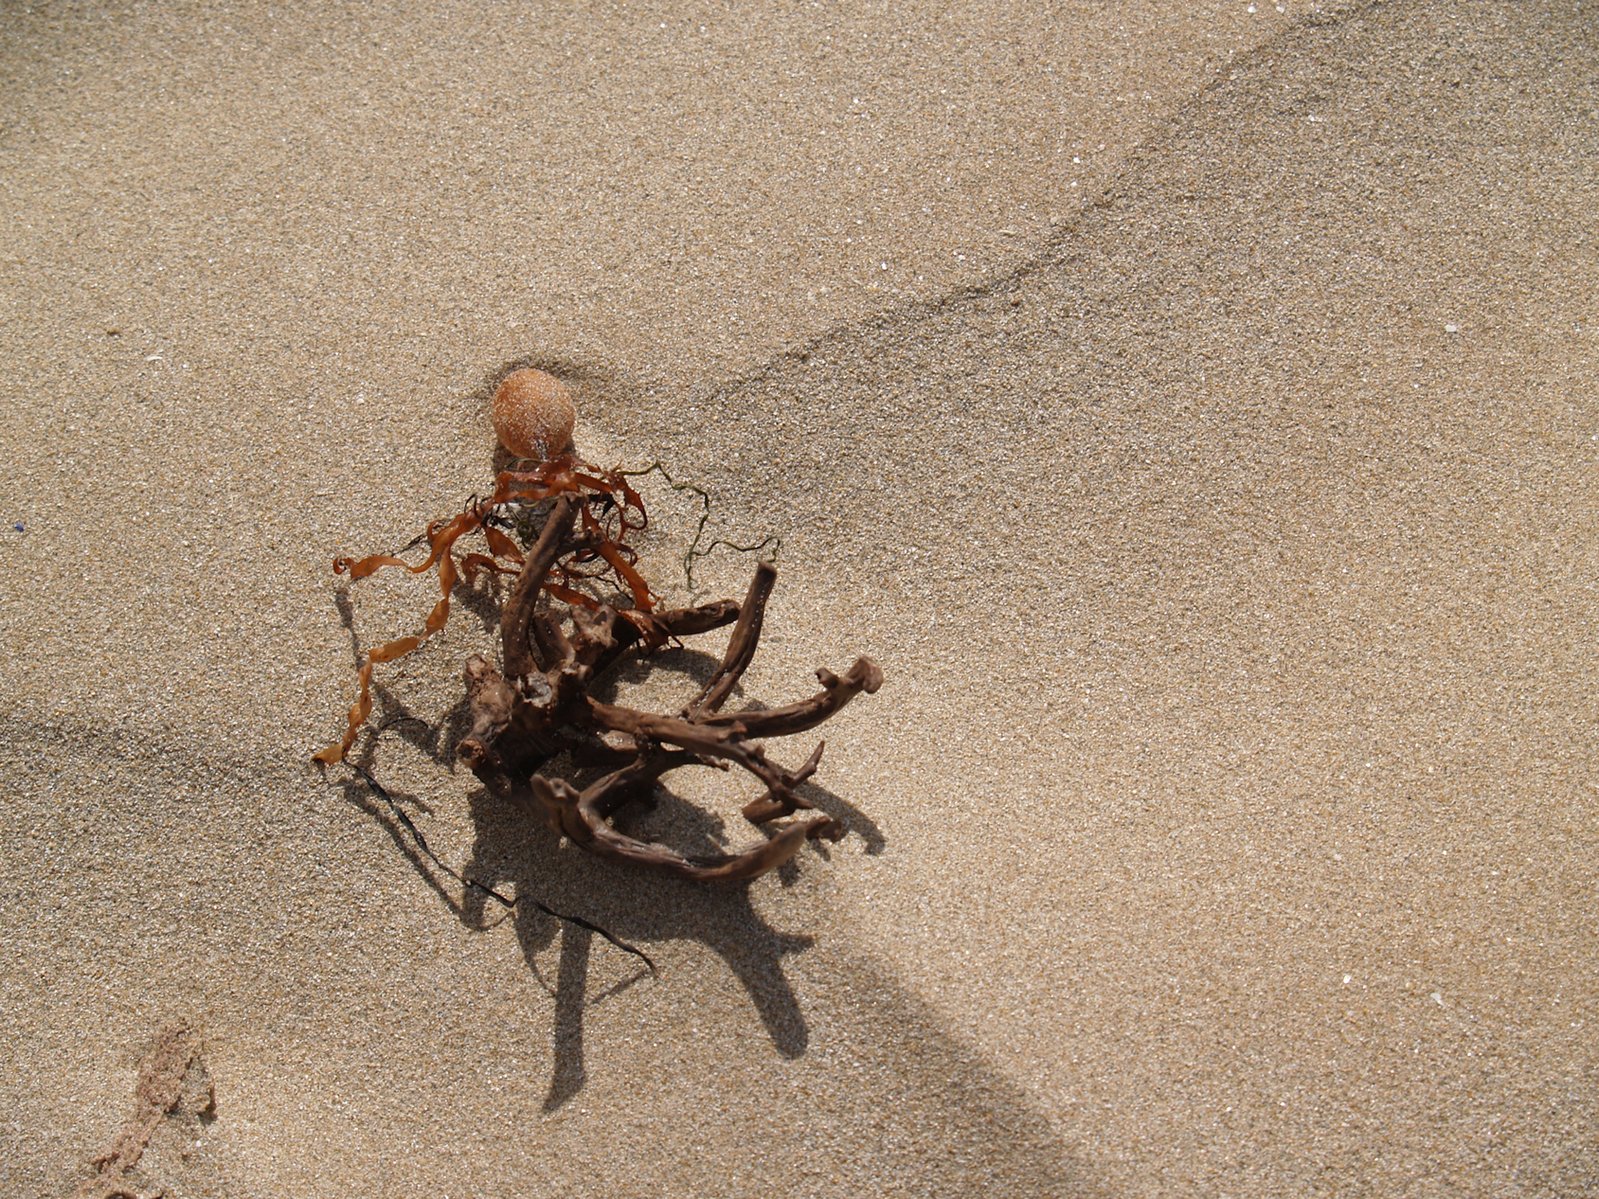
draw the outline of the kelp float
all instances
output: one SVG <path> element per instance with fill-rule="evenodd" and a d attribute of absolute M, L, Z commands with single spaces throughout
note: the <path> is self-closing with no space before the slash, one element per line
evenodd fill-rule
<path fill-rule="evenodd" d="M 727 714 L 723 709 L 755 654 L 777 570 L 761 562 L 743 600 L 666 609 L 642 575 L 630 539 L 647 526 L 646 506 L 620 470 L 602 470 L 565 453 L 532 468 L 501 473 L 491 495 L 434 524 L 414 544 L 428 551 L 414 564 L 392 554 L 334 561 L 334 570 L 357 581 L 387 567 L 438 576 L 439 596 L 421 631 L 371 649 L 360 666 L 358 693 L 341 740 L 314 756 L 325 765 L 343 761 L 371 713 L 373 669 L 410 653 L 445 626 L 455 586 L 486 571 L 506 577 L 508 587 L 500 612 L 500 664 L 473 654 L 464 667 L 472 726 L 455 751 L 486 784 L 523 797 L 559 832 L 594 854 L 696 880 L 727 883 L 754 878 L 791 859 L 809 839 L 837 840 L 846 832 L 840 821 L 810 810 L 798 789 L 818 769 L 823 742 L 794 770 L 770 760 L 762 742 L 803 733 L 822 724 L 862 692 L 875 693 L 883 678 L 877 663 L 862 656 L 842 675 L 818 669 L 819 692 L 788 706 Z M 694 858 L 620 832 L 611 820 L 629 801 L 647 801 L 664 775 L 686 767 L 739 768 L 762 788 L 743 808 L 744 817 L 767 832 L 767 839 L 742 852 Z M 595 698 L 596 687 L 617 664 L 732 624 L 722 662 L 689 703 L 673 713 L 652 713 Z M 595 780 L 580 787 L 551 771 L 558 758 Z M 511 533 L 531 520 L 537 532 L 525 550 Z M 481 535 L 483 548 L 463 553 L 459 545 L 470 535 Z"/>

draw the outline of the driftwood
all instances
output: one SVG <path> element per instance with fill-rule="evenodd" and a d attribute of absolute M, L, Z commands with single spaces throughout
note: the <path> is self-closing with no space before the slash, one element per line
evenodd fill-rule
<path fill-rule="evenodd" d="M 877 691 L 883 675 L 871 658 L 862 657 L 842 676 L 820 669 L 818 693 L 781 708 L 726 714 L 722 710 L 754 656 L 777 570 L 761 562 L 742 602 L 723 600 L 694 607 L 662 610 L 636 568 L 624 535 L 642 527 L 643 503 L 619 475 L 562 458 L 530 474 L 503 474 L 489 500 L 430 528 L 431 557 L 420 568 L 383 555 L 335 566 L 357 579 L 384 565 L 398 565 L 417 572 L 437 563 L 444 592 L 422 637 L 405 638 L 371 651 L 361 670 L 362 689 L 343 742 L 316 755 L 323 762 L 341 761 L 370 710 L 369 683 L 373 665 L 409 652 L 442 625 L 456 571 L 451 545 L 464 531 L 483 529 L 493 553 L 467 557 L 463 573 L 486 567 L 514 577 L 500 617 L 501 666 L 475 654 L 464 666 L 471 724 L 456 753 L 486 784 L 526 797 L 553 829 L 600 856 L 706 882 L 735 882 L 757 877 L 791 859 L 808 840 L 838 840 L 847 831 L 837 819 L 818 814 L 782 821 L 812 807 L 797 790 L 817 770 L 823 743 L 794 771 L 769 760 L 760 741 L 804 732 L 826 721 L 857 695 Z M 693 858 L 619 832 L 610 821 L 629 800 L 646 799 L 665 774 L 690 766 L 736 767 L 753 776 L 763 790 L 742 809 L 750 823 L 768 827 L 769 838 L 742 852 Z M 674 715 L 645 712 L 595 698 L 594 688 L 619 662 L 730 624 L 733 628 L 723 661 L 692 700 Z M 537 541 L 523 554 L 496 526 L 496 513 L 503 505 L 550 501 Z M 595 562 L 628 596 L 605 603 L 573 586 Z M 545 770 L 564 753 L 574 763 L 604 772 L 582 790 Z"/>
<path fill-rule="evenodd" d="M 774 710 L 728 715 L 720 711 L 754 655 L 776 570 L 762 562 L 741 605 L 728 601 L 648 613 L 601 604 L 597 609 L 571 608 L 572 629 L 568 634 L 551 611 L 536 608 L 545 573 L 571 539 L 577 504 L 558 500 L 502 612 L 501 629 L 504 674 L 476 655 L 465 666 L 473 728 L 457 747 L 458 757 L 489 783 L 524 783 L 551 826 L 588 851 L 705 882 L 751 879 L 791 859 L 808 838 L 837 840 L 846 830 L 826 815 L 799 819 L 745 853 L 690 860 L 661 845 L 632 839 L 608 823 L 624 802 L 644 794 L 668 772 L 692 765 L 737 766 L 755 777 L 765 790 L 743 810 L 746 818 L 760 825 L 811 807 L 795 790 L 814 772 L 822 754 L 820 744 L 801 768 L 791 772 L 769 760 L 757 738 L 791 735 L 818 726 L 860 692 L 876 692 L 883 676 L 874 662 L 862 657 L 844 676 L 818 671 L 822 689 L 808 700 Z M 590 689 L 623 656 L 730 624 L 735 624 L 723 663 L 689 704 L 675 716 L 643 712 L 595 699 Z M 563 750 L 578 760 L 612 767 L 582 791 L 537 771 Z"/>

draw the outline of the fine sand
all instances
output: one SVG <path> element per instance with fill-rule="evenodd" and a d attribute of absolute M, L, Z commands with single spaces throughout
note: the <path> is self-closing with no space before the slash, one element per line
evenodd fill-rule
<path fill-rule="evenodd" d="M 50 1198 L 126 1186 L 169 1196 L 1578 1196 L 1599 1192 L 1599 679 L 1599 12 L 1590 3 L 1162 3 L 883 8 L 857 18 L 795 5 L 603 5 L 539 17 L 521 6 L 8 8 L 0 22 L 0 568 L 0 879 L 1 1191 Z M 415 628 L 431 602 L 425 581 L 334 579 L 331 558 L 394 548 L 492 479 L 486 386 L 513 362 L 547 365 L 580 391 L 579 450 L 600 462 L 663 463 L 713 496 L 712 534 L 745 543 L 778 536 L 781 576 L 742 702 L 783 704 L 867 652 L 888 681 L 829 724 L 818 798 L 853 834 L 740 891 L 713 891 L 629 871 L 565 847 L 452 763 L 448 728 L 464 656 L 490 643 L 483 604 L 464 601 L 440 638 L 380 674 L 378 720 L 416 716 L 360 751 L 449 864 L 602 926 L 650 952 L 660 978 L 600 939 L 529 909 L 502 920 L 419 859 L 400 825 L 351 773 L 308 763 L 340 730 L 358 651 Z M 678 601 L 693 508 L 657 486 L 656 583 Z M 685 787 L 725 844 L 745 843 L 742 782 L 718 776 Z M 722 549 L 697 567 L 697 596 L 742 594 L 752 556 Z M 684 681 L 665 668 L 634 685 L 669 708 Z"/>

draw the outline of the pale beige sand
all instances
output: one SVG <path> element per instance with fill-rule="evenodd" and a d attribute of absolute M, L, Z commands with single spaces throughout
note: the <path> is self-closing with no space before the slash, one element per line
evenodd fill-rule
<path fill-rule="evenodd" d="M 175 1019 L 200 1028 L 217 1107 L 185 1160 L 174 1132 L 140 1163 L 174 1195 L 946 1195 L 1579 1195 L 1599 1190 L 1598 685 L 1599 539 L 1599 15 L 1574 5 L 1179 4 L 828 18 L 800 6 L 765 16 L 606 8 L 551 22 L 478 7 L 368 16 L 6 13 L 0 64 L 0 272 L 6 370 L 0 460 L 3 789 L 0 1172 L 9 1195 L 68 1194 L 129 1121 L 140 1057 Z M 859 811 L 858 836 L 738 895 L 639 878 L 557 846 L 413 744 L 386 737 L 376 762 L 448 858 L 647 946 L 663 977 L 639 982 L 632 958 L 534 917 L 476 932 L 420 876 L 361 791 L 323 785 L 304 759 L 337 732 L 354 662 L 328 559 L 392 546 L 488 481 L 484 381 L 523 358 L 558 366 L 586 392 L 580 446 L 600 459 L 663 460 L 716 493 L 721 530 L 783 536 L 782 576 L 748 697 L 778 703 L 865 651 L 890 681 L 832 725 L 820 782 Z M 442 719 L 482 626 L 466 609 L 435 646 L 385 677 L 384 708 Z M 373 580 L 355 608 L 363 645 L 411 627 L 427 593 Z M 706 565 L 705 584 L 737 593 L 748 565 L 730 555 Z"/>

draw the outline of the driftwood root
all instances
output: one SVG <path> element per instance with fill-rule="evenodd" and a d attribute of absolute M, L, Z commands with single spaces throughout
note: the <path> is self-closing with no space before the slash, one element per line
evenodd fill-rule
<path fill-rule="evenodd" d="M 877 692 L 884 676 L 873 660 L 862 656 L 842 675 L 819 669 L 819 692 L 783 708 L 723 712 L 756 652 L 777 570 L 761 562 L 742 601 L 723 600 L 693 607 L 660 609 L 626 536 L 647 526 L 643 503 L 621 470 L 604 471 L 566 455 L 526 471 L 499 475 L 493 494 L 427 529 L 427 559 L 414 565 L 390 554 L 335 561 L 335 570 L 357 580 L 385 567 L 438 572 L 440 595 L 421 632 L 380 645 L 365 656 L 343 739 L 314 756 L 325 765 L 343 761 L 372 709 L 371 682 L 375 666 L 412 653 L 445 625 L 455 582 L 483 571 L 513 578 L 500 615 L 501 665 L 474 655 L 463 671 L 471 726 L 456 745 L 457 757 L 488 784 L 527 796 L 550 826 L 594 854 L 699 881 L 736 882 L 754 878 L 792 859 L 806 841 L 839 840 L 846 830 L 840 821 L 824 815 L 796 816 L 812 807 L 799 790 L 819 768 L 823 742 L 793 771 L 768 759 L 763 741 L 805 732 L 829 720 L 858 695 Z M 668 772 L 692 766 L 739 769 L 754 777 L 762 791 L 743 806 L 743 815 L 768 838 L 741 853 L 691 857 L 620 832 L 611 820 L 630 799 L 647 796 Z M 694 698 L 677 713 L 651 713 L 595 698 L 595 689 L 618 663 L 732 624 L 723 660 Z M 573 764 L 603 772 L 582 789 L 544 772 L 562 754 Z M 543 525 L 525 551 L 504 531 L 534 513 L 543 513 Z M 490 551 L 456 558 L 455 543 L 470 533 L 482 533 Z M 593 594 L 595 581 L 614 583 L 617 597 L 606 603 Z"/>
<path fill-rule="evenodd" d="M 465 666 L 472 729 L 456 748 L 460 759 L 489 783 L 524 787 L 548 823 L 576 844 L 600 856 L 703 882 L 738 882 L 753 879 L 792 859 L 808 840 L 838 841 L 847 830 L 837 819 L 817 814 L 775 827 L 774 823 L 813 807 L 798 791 L 821 763 L 821 742 L 798 770 L 788 771 L 768 758 L 761 740 L 804 732 L 828 720 L 859 694 L 878 691 L 883 673 L 871 658 L 861 657 L 842 675 L 819 669 L 820 691 L 786 707 L 728 714 L 721 711 L 753 659 L 777 571 L 770 563 L 759 564 L 745 599 L 652 613 L 606 605 L 569 610 L 570 631 L 541 603 L 540 569 L 548 569 L 551 549 L 569 538 L 574 507 L 557 504 L 508 600 L 501 621 L 504 675 L 479 656 Z M 688 766 L 737 767 L 755 777 L 763 791 L 742 809 L 748 821 L 769 831 L 768 838 L 739 853 L 689 857 L 657 843 L 632 838 L 614 827 L 610 818 L 630 799 L 646 794 L 668 772 Z M 724 659 L 691 702 L 676 714 L 651 713 L 596 699 L 591 690 L 606 670 L 628 655 L 733 623 Z M 538 771 L 563 749 L 582 761 L 611 763 L 612 769 L 582 789 Z"/>

